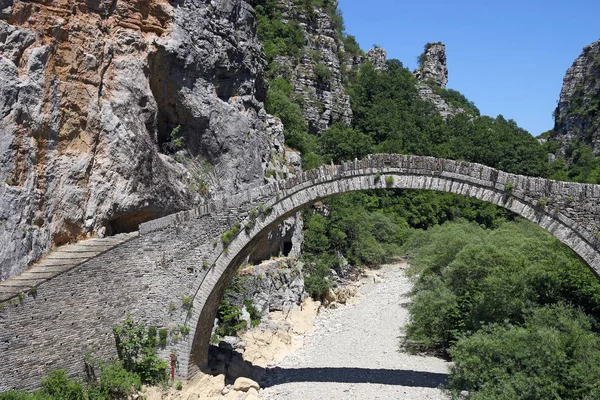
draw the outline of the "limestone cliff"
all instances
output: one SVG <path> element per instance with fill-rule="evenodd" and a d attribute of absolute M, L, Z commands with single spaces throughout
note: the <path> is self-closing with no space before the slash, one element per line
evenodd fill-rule
<path fill-rule="evenodd" d="M 110 0 L 47 0 L 42 2 L 4 0 L 0 2 L 0 281 L 20 272 L 54 246 L 95 234 L 102 235 L 134 230 L 140 222 L 190 207 L 214 191 L 236 191 L 265 181 L 265 170 L 277 168 L 285 175 L 293 173 L 293 168 L 287 168 L 282 125 L 263 111 L 265 91 L 263 51 L 255 36 L 255 16 L 252 7 L 244 0 Z"/>
<path fill-rule="evenodd" d="M 329 14 L 323 9 L 316 7 L 309 12 L 292 0 L 279 0 L 283 15 L 286 20 L 297 21 L 302 29 L 304 36 L 305 44 L 298 62 L 287 57 L 278 57 L 275 61 L 281 74 L 288 79 L 295 86 L 295 91 L 302 99 L 301 106 L 305 117 L 308 123 L 309 132 L 315 134 L 325 131 L 335 122 L 339 121 L 350 124 L 352 116 L 349 98 L 342 83 L 341 61 L 339 55 L 344 53 L 344 45 L 334 22 Z"/>
<path fill-rule="evenodd" d="M 560 143 L 557 155 L 564 155 L 569 144 L 576 140 L 592 146 L 594 155 L 600 156 L 600 39 L 584 48 L 582 53 L 568 70 L 565 75 L 558 105 L 554 113 L 555 125 L 551 135 L 551 139 Z"/>
<path fill-rule="evenodd" d="M 366 52 L 366 57 L 377 71 L 383 71 L 387 70 L 387 54 L 386 50 L 380 47 L 375 47 Z"/>
<path fill-rule="evenodd" d="M 433 104 L 443 118 L 464 112 L 465 110 L 446 101 L 440 94 L 436 93 L 436 88 L 445 89 L 448 81 L 448 72 L 445 45 L 439 41 L 435 43 L 427 43 L 422 54 L 418 57 L 419 67 L 413 72 L 418 82 L 417 88 L 422 99 Z"/>

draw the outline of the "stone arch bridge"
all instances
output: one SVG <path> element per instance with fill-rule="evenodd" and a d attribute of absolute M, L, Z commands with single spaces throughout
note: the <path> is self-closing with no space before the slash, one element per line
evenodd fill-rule
<path fill-rule="evenodd" d="M 128 312 L 135 319 L 169 331 L 168 343 L 158 353 L 167 360 L 169 353 L 176 353 L 178 361 L 177 376 L 188 378 L 206 363 L 211 330 L 220 298 L 238 266 L 246 260 L 254 246 L 284 219 L 311 203 L 329 196 L 358 190 L 392 188 L 444 191 L 472 197 L 506 208 L 534 222 L 551 233 L 581 257 L 596 275 L 600 275 L 600 185 L 570 183 L 511 174 L 478 164 L 427 157 L 386 154 L 380 154 L 338 165 L 324 166 L 288 180 L 266 185 L 234 196 L 218 197 L 195 209 L 175 214 L 139 225 L 139 232 L 102 239 L 93 239 L 59 249 L 25 272 L 0 284 L 0 392 L 14 388 L 33 389 L 49 368 L 66 367 L 74 374 L 84 373 L 83 355 L 91 350 L 99 357 L 116 356 L 112 327 L 123 320 Z M 221 237 L 226 231 L 231 239 L 226 248 Z M 182 326 L 190 328 L 187 334 L 180 334 Z"/>

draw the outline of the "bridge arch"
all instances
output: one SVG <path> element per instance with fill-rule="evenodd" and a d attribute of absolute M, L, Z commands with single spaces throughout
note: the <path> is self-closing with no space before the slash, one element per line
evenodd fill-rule
<path fill-rule="evenodd" d="M 271 187 L 272 198 L 258 209 L 239 223 L 239 231 L 226 249 L 221 246 L 216 250 L 210 270 L 194 295 L 194 307 L 186 322 L 191 329 L 190 335 L 193 339 L 180 348 L 182 372 L 190 376 L 206 363 L 211 331 L 219 302 L 228 283 L 260 237 L 270 231 L 279 223 L 304 207 L 327 197 L 361 190 L 382 189 L 415 189 L 448 192 L 476 198 L 507 209 L 537 224 L 573 250 L 592 270 L 596 275 L 600 277 L 600 258 L 596 233 L 598 220 L 594 210 L 590 212 L 591 204 L 598 204 L 600 189 L 597 185 L 577 184 L 511 174 L 478 164 L 427 157 L 384 154 L 370 156 L 363 160 L 323 167 Z M 578 205 L 587 205 L 587 212 Z"/>

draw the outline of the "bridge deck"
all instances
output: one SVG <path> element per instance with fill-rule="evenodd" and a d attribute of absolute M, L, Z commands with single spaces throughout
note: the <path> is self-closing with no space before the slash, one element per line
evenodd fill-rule
<path fill-rule="evenodd" d="M 95 257 L 105 252 L 126 241 L 138 236 L 138 232 L 131 232 L 103 238 L 94 238 L 63 246 L 58 248 L 47 255 L 38 262 L 20 274 L 0 283 L 0 302 L 3 302 L 19 295 L 19 293 L 25 293 L 29 291 L 34 287 Z"/>

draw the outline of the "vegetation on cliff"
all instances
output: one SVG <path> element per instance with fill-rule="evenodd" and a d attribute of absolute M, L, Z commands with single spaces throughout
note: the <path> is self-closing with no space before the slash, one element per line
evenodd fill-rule
<path fill-rule="evenodd" d="M 585 265 L 568 249 L 536 226 L 492 205 L 455 195 L 404 190 L 382 190 L 350 194 L 326 200 L 318 206 L 304 211 L 305 224 L 303 254 L 306 289 L 313 297 L 320 298 L 335 282 L 335 276 L 360 266 L 375 266 L 404 251 L 410 256 L 415 285 L 406 345 L 415 350 L 435 351 L 451 355 L 455 363 L 450 384 L 454 394 L 467 389 L 472 399 L 505 398 L 597 398 L 598 364 L 598 337 L 595 332 L 600 316 L 600 284 Z M 267 52 L 270 84 L 266 109 L 281 118 L 285 128 L 286 144 L 300 151 L 305 169 L 357 158 L 379 152 L 425 155 L 477 162 L 509 172 L 565 180 L 600 183 L 600 166 L 587 140 L 575 140 L 567 146 L 564 155 L 549 163 L 547 154 L 556 152 L 556 142 L 548 141 L 542 145 L 512 120 L 482 116 L 476 106 L 459 92 L 432 85 L 432 90 L 450 105 L 467 112 L 442 118 L 433 105 L 420 97 L 415 76 L 397 60 L 387 61 L 387 69 L 376 69 L 366 60 L 343 77 L 350 97 L 353 115 L 351 124 L 336 123 L 320 135 L 309 135 L 301 98 L 296 96 L 288 75 L 273 62 L 278 56 L 297 57 L 303 50 L 294 21 L 284 21 L 276 1 L 261 1 L 259 31 Z M 337 32 L 353 55 L 363 54 L 354 39 L 342 32 Z M 330 5 L 336 2 L 296 1 L 309 7 Z M 332 15 L 341 16 L 332 6 L 328 11 Z"/>

